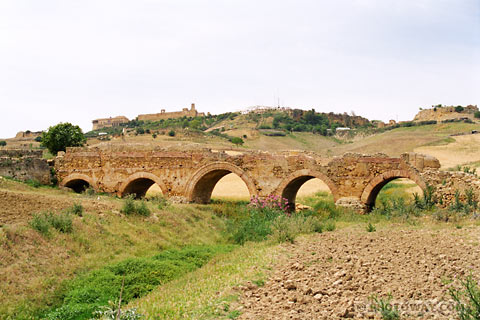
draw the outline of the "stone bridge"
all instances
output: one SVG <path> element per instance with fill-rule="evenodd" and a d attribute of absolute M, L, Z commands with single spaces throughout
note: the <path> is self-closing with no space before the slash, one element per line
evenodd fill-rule
<path fill-rule="evenodd" d="M 265 197 L 269 195 L 279 195 L 287 199 L 293 209 L 298 189 L 307 181 L 314 178 L 322 180 L 329 188 L 337 205 L 349 206 L 362 211 L 371 209 L 380 190 L 389 182 L 398 178 L 407 178 L 413 180 L 420 188 L 425 189 L 432 171 L 436 172 L 440 165 L 437 159 L 412 153 L 403 155 L 399 158 L 393 158 L 382 154 L 370 155 L 349 154 L 331 159 L 325 159 L 313 153 L 299 152 L 270 153 L 245 151 L 232 153 L 223 151 L 202 150 L 184 151 L 158 150 L 140 151 L 136 150 L 122 151 L 81 148 L 69 148 L 66 153 L 57 157 L 55 163 L 55 168 L 60 185 L 80 192 L 89 186 L 98 191 L 124 196 L 130 194 L 140 197 L 144 196 L 149 188 L 156 183 L 160 188 L 164 196 L 176 202 L 208 203 L 216 183 L 224 176 L 230 173 L 236 174 L 243 180 L 249 191 L 250 196 Z"/>

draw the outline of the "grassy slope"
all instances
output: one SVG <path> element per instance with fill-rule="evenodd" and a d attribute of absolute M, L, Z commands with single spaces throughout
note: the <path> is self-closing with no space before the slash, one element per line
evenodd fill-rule
<path fill-rule="evenodd" d="M 151 256 L 166 248 L 183 246 L 189 244 L 216 244 L 222 239 L 220 232 L 223 228 L 223 222 L 203 207 L 183 205 L 172 206 L 160 211 L 150 204 L 153 214 L 147 218 L 136 216 L 125 216 L 119 212 L 123 201 L 110 197 L 95 197 L 80 196 L 53 189 L 34 189 L 19 183 L 2 180 L 0 191 L 7 191 L 22 197 L 23 214 L 12 221 L 3 221 L 0 230 L 0 318 L 6 318 L 8 313 L 14 318 L 22 318 L 42 307 L 57 302 L 55 294 L 62 281 L 94 269 L 132 257 Z M 42 236 L 28 226 L 32 214 L 40 211 L 35 202 L 45 203 L 43 210 L 49 210 L 49 203 L 54 198 L 57 212 L 68 209 L 73 202 L 81 202 L 86 209 L 84 217 L 74 217 L 74 233 L 68 234 L 55 232 L 49 237 Z M 16 198 L 12 198 L 11 207 L 16 207 Z M 9 201 L 10 198 L 1 198 L 0 202 Z"/>

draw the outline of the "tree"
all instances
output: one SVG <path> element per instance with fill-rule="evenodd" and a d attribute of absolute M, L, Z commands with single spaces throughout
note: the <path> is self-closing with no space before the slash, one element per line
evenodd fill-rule
<path fill-rule="evenodd" d="M 60 151 L 65 151 L 67 147 L 73 147 L 82 146 L 86 143 L 86 139 L 80 127 L 79 126 L 75 126 L 70 123 L 61 123 L 54 126 L 49 127 L 48 131 L 42 133 L 42 140 L 41 145 L 45 147 L 49 150 L 51 154 L 56 155 Z"/>
<path fill-rule="evenodd" d="M 455 108 L 455 112 L 456 112 L 460 113 L 464 111 L 464 108 L 461 106 L 456 106 Z"/>
<path fill-rule="evenodd" d="M 230 141 L 236 145 L 243 145 L 244 142 L 242 138 L 236 137 L 232 137 Z"/>
<path fill-rule="evenodd" d="M 1 141 L 0 142 L 0 146 L 6 146 L 7 144 L 7 142 L 3 140 Z"/>
<path fill-rule="evenodd" d="M 476 118 L 480 118 L 480 111 L 476 111 L 474 114 L 475 119 Z"/>

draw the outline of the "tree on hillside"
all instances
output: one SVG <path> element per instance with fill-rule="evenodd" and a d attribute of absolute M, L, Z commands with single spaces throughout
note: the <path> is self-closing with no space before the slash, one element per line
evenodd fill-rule
<path fill-rule="evenodd" d="M 0 146 L 6 146 L 7 144 L 7 142 L 3 140 L 1 141 L 0 142 Z"/>
<path fill-rule="evenodd" d="M 244 142 L 243 139 L 242 139 L 238 137 L 232 137 L 230 141 L 236 145 L 238 146 L 239 145 L 243 145 Z"/>
<path fill-rule="evenodd" d="M 51 154 L 56 155 L 60 151 L 65 151 L 66 147 L 70 147 L 83 146 L 86 141 L 86 139 L 80 127 L 79 126 L 75 126 L 70 123 L 61 123 L 54 126 L 49 127 L 48 131 L 42 133 L 41 145 L 45 147 L 49 150 Z"/>

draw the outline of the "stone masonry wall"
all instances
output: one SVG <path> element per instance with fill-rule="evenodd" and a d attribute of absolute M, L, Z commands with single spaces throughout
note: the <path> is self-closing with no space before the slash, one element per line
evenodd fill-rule
<path fill-rule="evenodd" d="M 42 158 L 42 150 L 0 150 L 0 176 L 10 177 L 21 181 L 34 180 L 38 181 L 43 184 L 50 184 L 50 168 L 46 160 Z"/>

